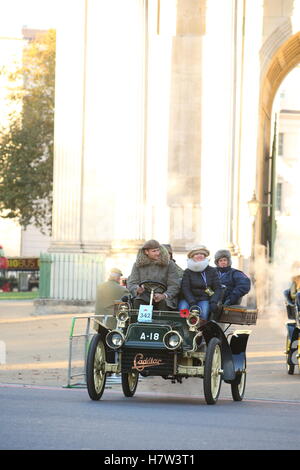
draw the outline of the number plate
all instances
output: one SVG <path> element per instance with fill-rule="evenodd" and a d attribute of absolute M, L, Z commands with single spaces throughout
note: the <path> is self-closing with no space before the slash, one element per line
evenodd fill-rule
<path fill-rule="evenodd" d="M 139 339 L 141 341 L 162 341 L 162 339 L 160 337 L 160 332 L 147 330 L 145 331 L 141 331 Z"/>
<path fill-rule="evenodd" d="M 140 305 L 139 310 L 138 318 L 137 321 L 140 322 L 152 322 L 153 305 Z"/>

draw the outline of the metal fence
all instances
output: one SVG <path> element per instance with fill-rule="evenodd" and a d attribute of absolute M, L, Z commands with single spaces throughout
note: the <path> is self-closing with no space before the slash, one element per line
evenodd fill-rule
<path fill-rule="evenodd" d="M 42 298 L 74 301 L 78 300 L 85 301 L 94 301 L 96 296 L 96 286 L 104 280 L 104 257 L 100 255 L 69 253 L 41 253 L 40 258 L 40 276 L 39 297 Z"/>
<path fill-rule="evenodd" d="M 72 321 L 69 339 L 68 375 L 66 388 L 81 387 L 86 387 L 86 361 L 91 338 L 96 332 L 93 328 L 94 319 L 96 318 L 101 321 L 103 321 L 104 317 L 103 315 L 92 315 L 90 316 L 76 316 L 72 318 Z M 112 373 L 113 374 L 107 374 L 106 381 L 106 388 L 110 388 L 115 384 L 121 384 L 121 375 Z M 138 380 L 142 380 L 140 376 Z"/>

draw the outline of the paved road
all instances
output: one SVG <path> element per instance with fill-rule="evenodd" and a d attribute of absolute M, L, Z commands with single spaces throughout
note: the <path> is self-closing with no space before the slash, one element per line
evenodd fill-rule
<path fill-rule="evenodd" d="M 37 388 L 14 386 L 0 386 L 1 411 L 0 420 L 0 449 L 103 449 L 120 450 L 141 449 L 196 450 L 209 449 L 300 449 L 300 443 L 296 432 L 300 417 L 300 401 L 294 402 L 247 400 L 238 403 L 221 398 L 216 406 L 207 406 L 202 398 L 144 392 L 140 392 L 132 399 L 124 398 L 120 391 L 107 390 L 100 402 L 89 401 L 84 389 Z"/>
<path fill-rule="evenodd" d="M 0 340 L 6 344 L 6 364 L 0 365 L 0 383 L 11 383 L 40 385 L 63 386 L 67 384 L 67 376 L 69 337 L 72 314 L 60 315 L 62 314 L 37 316 L 31 302 L 0 301 Z M 246 395 L 249 398 L 266 398 L 283 400 L 287 399 L 296 400 L 300 398 L 300 375 L 297 367 L 295 376 L 289 376 L 286 372 L 284 351 L 285 343 L 285 329 L 284 324 L 286 320 L 284 312 L 261 314 L 257 325 L 253 327 L 249 340 L 247 350 L 248 371 Z M 198 379 L 190 379 L 181 384 L 172 384 L 161 379 L 148 379 L 142 383 L 142 391 L 162 389 L 166 392 L 193 395 L 202 394 L 202 386 Z M 74 332 L 79 335 L 85 331 L 85 320 L 77 320 Z M 75 342 L 74 360 L 78 362 L 82 351 Z M 222 388 L 221 396 L 230 396 L 229 386 L 225 383 Z"/>
<path fill-rule="evenodd" d="M 284 351 L 285 342 L 284 312 L 265 312 L 260 318 L 249 339 L 246 399 L 240 403 L 232 402 L 229 385 L 223 384 L 218 405 L 208 407 L 203 400 L 202 383 L 201 379 L 188 379 L 182 384 L 173 384 L 160 378 L 150 378 L 140 382 L 136 396 L 132 399 L 127 399 L 122 395 L 119 384 L 110 384 L 100 402 L 90 402 L 85 389 L 65 389 L 61 387 L 67 383 L 68 339 L 72 315 L 35 316 L 31 303 L 0 303 L 0 338 L 7 346 L 7 363 L 0 366 L 0 448 L 11 449 L 79 449 L 83 448 L 102 449 L 299 449 L 300 445 L 296 431 L 298 427 L 300 408 L 300 375 L 298 369 L 293 377 L 286 374 Z"/>

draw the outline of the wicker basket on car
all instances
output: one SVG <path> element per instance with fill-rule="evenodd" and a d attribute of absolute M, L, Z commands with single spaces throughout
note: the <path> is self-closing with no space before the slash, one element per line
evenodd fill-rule
<path fill-rule="evenodd" d="M 239 305 L 231 305 L 229 306 L 224 306 L 220 317 L 218 321 L 220 322 L 227 323 L 246 325 L 252 325 L 256 324 L 258 311 L 256 309 L 243 306 Z"/>

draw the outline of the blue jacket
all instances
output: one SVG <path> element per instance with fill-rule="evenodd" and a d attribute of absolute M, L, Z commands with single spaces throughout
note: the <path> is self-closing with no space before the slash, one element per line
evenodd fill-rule
<path fill-rule="evenodd" d="M 223 304 L 227 301 L 230 305 L 239 304 L 241 297 L 248 293 L 251 287 L 251 282 L 248 276 L 241 271 L 231 267 L 221 268 L 218 267 L 217 270 L 221 284 L 227 287 L 223 298 Z"/>

